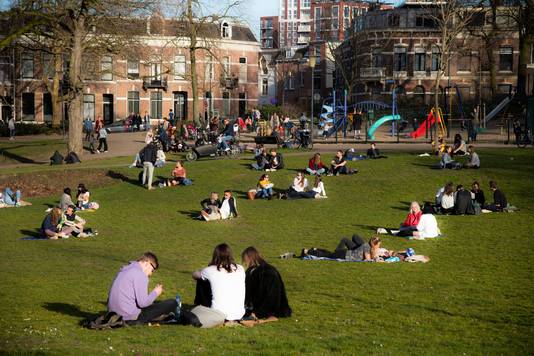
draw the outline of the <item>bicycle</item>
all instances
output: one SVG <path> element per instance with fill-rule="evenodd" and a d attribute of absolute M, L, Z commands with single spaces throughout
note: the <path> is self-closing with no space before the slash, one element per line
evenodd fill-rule
<path fill-rule="evenodd" d="M 526 148 L 526 146 L 533 143 L 531 139 L 531 131 L 529 130 L 521 130 L 521 132 L 517 134 L 516 135 L 516 144 L 518 148 Z"/>

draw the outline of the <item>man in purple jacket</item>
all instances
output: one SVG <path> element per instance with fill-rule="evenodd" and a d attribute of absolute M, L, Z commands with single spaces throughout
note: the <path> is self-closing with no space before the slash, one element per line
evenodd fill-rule
<path fill-rule="evenodd" d="M 177 306 L 176 300 L 172 299 L 163 301 L 158 303 L 154 303 L 157 297 L 161 295 L 163 291 L 162 285 L 158 284 L 149 295 L 148 292 L 148 286 L 149 278 L 158 267 L 158 261 L 156 256 L 150 252 L 146 252 L 136 261 L 132 261 L 129 265 L 123 266 L 115 278 L 109 291 L 108 304 L 108 311 L 114 312 L 123 317 L 124 321 L 134 321 L 138 323 L 147 323 L 168 315 L 176 310 Z"/>

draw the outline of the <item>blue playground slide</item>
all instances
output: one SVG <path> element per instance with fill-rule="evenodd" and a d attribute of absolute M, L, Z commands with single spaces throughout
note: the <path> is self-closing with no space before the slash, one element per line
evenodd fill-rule
<path fill-rule="evenodd" d="M 377 128 L 383 124 L 389 121 L 397 121 L 401 120 L 401 116 L 399 115 L 387 115 L 382 117 L 374 123 L 368 131 L 368 138 L 371 140 L 375 140 L 375 138 L 374 134 Z"/>

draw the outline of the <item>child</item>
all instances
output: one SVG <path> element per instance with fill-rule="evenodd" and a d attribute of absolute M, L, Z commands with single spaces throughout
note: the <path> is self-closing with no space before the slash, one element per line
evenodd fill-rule
<path fill-rule="evenodd" d="M 269 181 L 269 177 L 266 173 L 260 177 L 257 187 L 256 198 L 260 199 L 261 198 L 265 198 L 271 200 L 272 198 L 273 192 L 272 188 L 274 185 Z"/>

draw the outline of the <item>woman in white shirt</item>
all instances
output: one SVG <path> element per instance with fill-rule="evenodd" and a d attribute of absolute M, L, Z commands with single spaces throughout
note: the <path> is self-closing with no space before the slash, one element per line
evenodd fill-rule
<path fill-rule="evenodd" d="M 416 239 L 434 238 L 440 235 L 440 231 L 438 227 L 436 218 L 432 215 L 433 211 L 432 207 L 429 203 L 425 203 L 422 211 L 423 213 L 417 226 L 417 231 L 413 231 L 413 237 Z"/>
<path fill-rule="evenodd" d="M 212 260 L 207 267 L 199 271 L 194 272 L 192 276 L 197 281 L 197 290 L 195 300 L 195 305 L 202 305 L 222 312 L 225 316 L 226 320 L 239 320 L 245 315 L 245 272 L 243 267 L 235 263 L 231 248 L 227 244 L 223 243 L 215 247 L 213 254 Z"/>
<path fill-rule="evenodd" d="M 443 194 L 441 198 L 441 212 L 444 214 L 449 214 L 453 213 L 454 209 L 455 201 L 454 187 L 452 183 L 446 183 L 448 184 L 444 187 L 444 191 Z"/>
<path fill-rule="evenodd" d="M 308 187 L 308 181 L 303 172 L 298 172 L 296 177 L 295 177 L 292 185 L 289 189 L 287 193 L 287 198 L 290 199 L 309 198 L 311 199 L 316 197 L 319 194 L 313 190 L 307 191 Z"/>
<path fill-rule="evenodd" d="M 319 176 L 316 176 L 314 186 L 311 190 L 318 194 L 314 195 L 316 199 L 321 198 L 327 198 L 326 192 L 324 186 L 324 184 L 322 180 Z"/>

